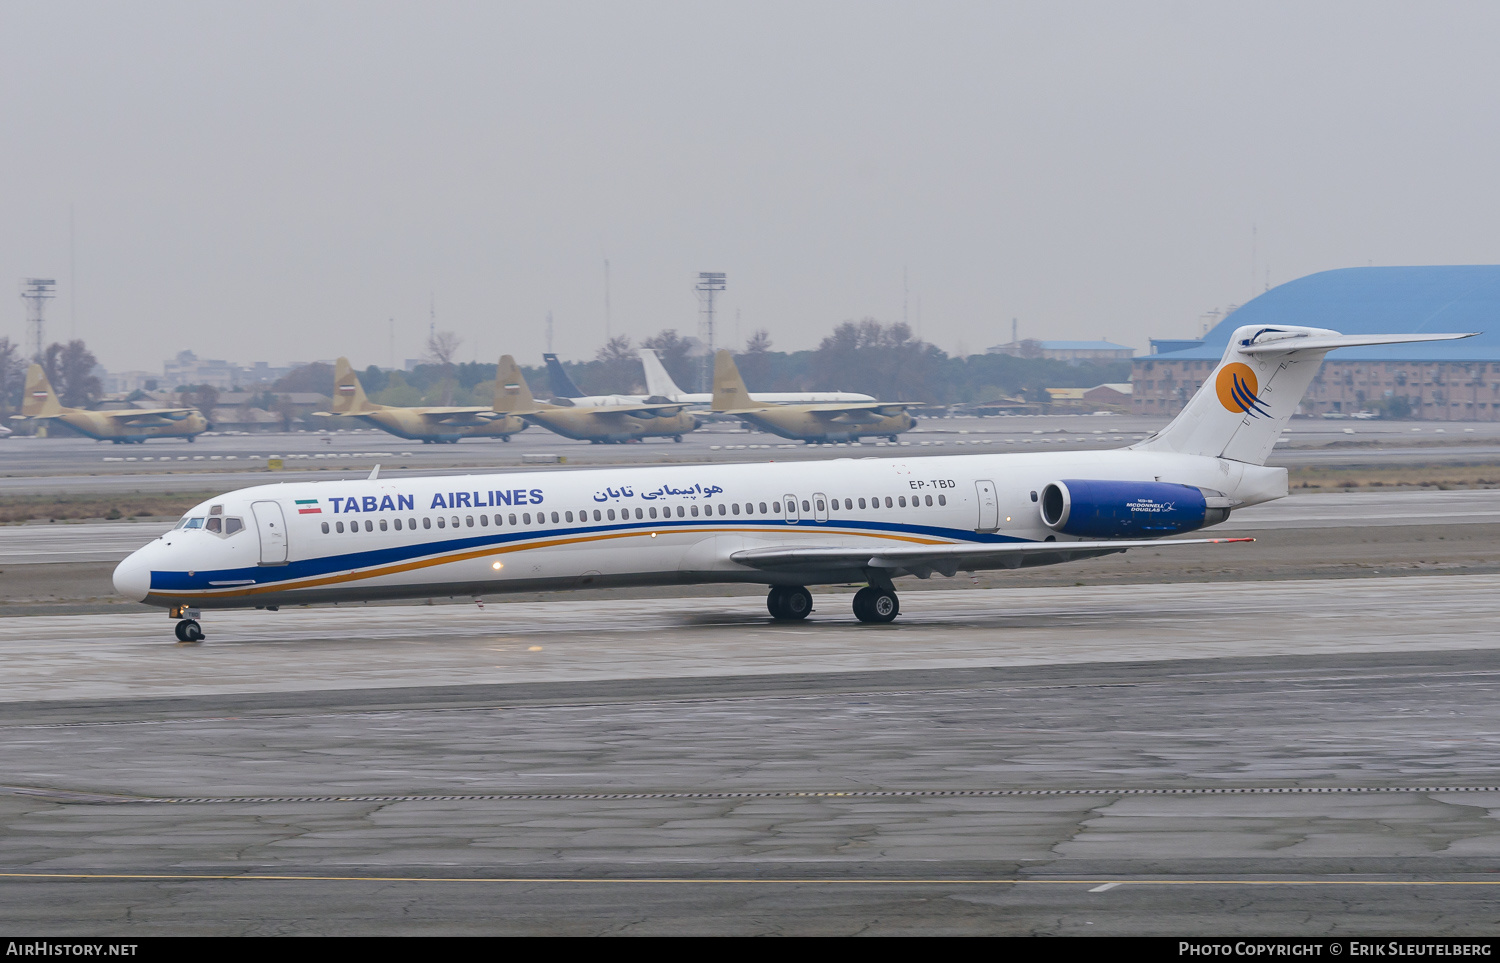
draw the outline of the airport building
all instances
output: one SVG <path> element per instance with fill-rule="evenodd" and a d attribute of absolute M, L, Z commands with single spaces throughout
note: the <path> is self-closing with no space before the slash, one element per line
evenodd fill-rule
<path fill-rule="evenodd" d="M 1344 349 L 1328 356 L 1298 411 L 1305 416 L 1345 417 L 1365 413 L 1439 421 L 1500 421 L 1500 265 L 1349 268 L 1318 273 L 1275 287 L 1230 313 L 1200 340 L 1153 341 L 1153 354 L 1133 360 L 1131 410 L 1138 414 L 1160 416 L 1176 415 L 1217 365 L 1234 330 L 1243 325 L 1303 325 L 1335 329 L 1345 334 L 1481 332 L 1480 336 L 1460 341 Z"/>

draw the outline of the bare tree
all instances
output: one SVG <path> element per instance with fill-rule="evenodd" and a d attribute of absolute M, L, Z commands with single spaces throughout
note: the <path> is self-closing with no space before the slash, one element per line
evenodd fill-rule
<path fill-rule="evenodd" d="M 747 341 L 744 353 L 740 355 L 737 363 L 747 387 L 753 391 L 771 390 L 771 361 L 769 354 L 771 339 L 768 332 L 763 328 L 754 332 Z"/>
<path fill-rule="evenodd" d="M 638 354 L 633 347 L 629 335 L 621 335 L 612 338 L 597 352 L 595 364 L 591 365 L 587 375 L 587 389 L 600 393 L 628 393 L 638 385 L 641 371 Z"/>
<path fill-rule="evenodd" d="M 27 362 L 22 355 L 20 346 L 6 337 L 0 337 L 0 414 L 6 415 L 19 410 L 22 403 L 22 393 Z"/>
<path fill-rule="evenodd" d="M 63 406 L 85 408 L 99 400 L 103 394 L 102 385 L 98 377 L 92 374 L 93 370 L 99 363 L 82 340 L 73 340 L 66 344 L 54 343 L 45 350 L 42 365 Z"/>
<path fill-rule="evenodd" d="M 430 333 L 425 344 L 430 357 L 443 367 L 443 406 L 452 406 L 456 383 L 453 373 L 455 356 L 462 340 L 456 333 L 449 331 L 434 332 Z"/>

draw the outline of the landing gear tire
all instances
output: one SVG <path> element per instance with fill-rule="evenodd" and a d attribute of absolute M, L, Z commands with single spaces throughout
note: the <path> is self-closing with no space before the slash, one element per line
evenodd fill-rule
<path fill-rule="evenodd" d="M 889 623 L 899 615 L 899 600 L 895 592 L 870 586 L 857 592 L 853 601 L 853 612 L 859 621 L 867 623 Z"/>
<path fill-rule="evenodd" d="M 201 642 L 205 637 L 200 625 L 195 619 L 185 619 L 177 623 L 175 630 L 176 637 L 179 642 L 190 643 Z"/>
<path fill-rule="evenodd" d="M 773 586 L 767 596 L 767 607 L 773 619 L 780 621 L 797 621 L 805 619 L 812 610 L 813 602 L 811 594 L 804 586 Z"/>
<path fill-rule="evenodd" d="M 683 439 L 682 435 L 678 434 L 679 435 L 674 435 L 672 439 L 674 443 L 682 443 Z"/>

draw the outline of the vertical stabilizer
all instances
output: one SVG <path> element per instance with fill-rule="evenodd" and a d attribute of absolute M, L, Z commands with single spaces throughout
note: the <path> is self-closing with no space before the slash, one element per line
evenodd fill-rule
<path fill-rule="evenodd" d="M 558 398 L 577 398 L 584 397 L 585 393 L 573 382 L 563 367 L 556 353 L 544 353 L 543 358 L 548 371 L 552 396 Z"/>
<path fill-rule="evenodd" d="M 29 366 L 24 386 L 23 397 L 22 414 L 29 417 L 47 418 L 61 416 L 66 410 L 60 403 L 43 369 L 40 365 L 34 363 Z"/>
<path fill-rule="evenodd" d="M 538 407 L 524 376 L 512 356 L 504 354 L 497 365 L 493 409 L 498 412 L 507 413 L 519 413 L 537 410 Z"/>
<path fill-rule="evenodd" d="M 712 410 L 722 411 L 755 407 L 734 361 L 731 352 L 726 349 L 719 349 L 715 356 Z"/>
<path fill-rule="evenodd" d="M 641 348 L 639 354 L 643 365 L 648 395 L 654 397 L 664 397 L 675 400 L 684 393 L 671 377 L 654 351 L 648 348 Z"/>
<path fill-rule="evenodd" d="M 1473 334 L 1342 335 L 1332 330 L 1289 326 L 1268 327 L 1242 326 L 1234 332 L 1221 361 L 1170 425 L 1131 448 L 1218 457 L 1258 465 L 1264 464 L 1280 435 L 1301 402 L 1326 353 L 1337 348 L 1426 341 L 1456 340 Z"/>
<path fill-rule="evenodd" d="M 334 414 L 347 415 L 357 415 L 377 408 L 367 398 L 356 373 L 346 357 L 339 357 L 336 362 L 334 394 L 332 409 Z"/>

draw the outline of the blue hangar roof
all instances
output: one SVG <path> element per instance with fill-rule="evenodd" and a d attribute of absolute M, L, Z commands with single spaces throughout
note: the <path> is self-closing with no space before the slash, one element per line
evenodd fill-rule
<path fill-rule="evenodd" d="M 1480 332 L 1479 336 L 1461 341 L 1340 349 L 1329 358 L 1345 361 L 1436 361 L 1483 362 L 1500 361 L 1500 265 L 1462 265 L 1452 266 L 1347 268 L 1317 273 L 1275 287 L 1241 306 L 1206 334 L 1202 346 L 1135 360 L 1220 360 L 1233 330 L 1242 325 L 1300 325 L 1334 329 L 1345 334 Z"/>

